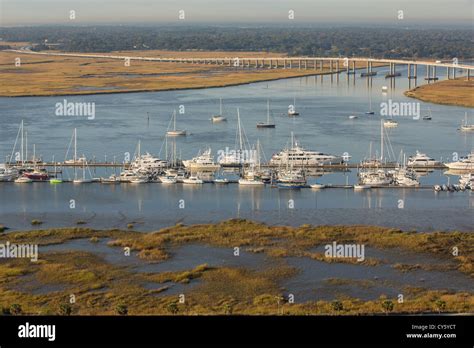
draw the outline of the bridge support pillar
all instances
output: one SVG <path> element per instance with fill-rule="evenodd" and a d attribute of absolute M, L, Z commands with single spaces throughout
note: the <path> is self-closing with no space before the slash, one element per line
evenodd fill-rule
<path fill-rule="evenodd" d="M 469 81 L 470 79 L 470 69 L 465 69 L 467 70 L 466 73 L 467 71 L 466 80 Z"/>
<path fill-rule="evenodd" d="M 299 58 L 298 63 L 298 68 L 300 71 L 301 67 L 301 61 Z"/>
<path fill-rule="evenodd" d="M 323 62 L 321 59 L 319 62 L 319 66 L 321 71 L 323 70 Z"/>
<path fill-rule="evenodd" d="M 352 73 L 355 75 L 356 66 L 355 61 L 352 61 Z"/>
<path fill-rule="evenodd" d="M 436 78 L 436 73 L 437 67 L 435 66 L 433 66 L 432 75 L 433 80 L 436 80 L 437 76 Z"/>
<path fill-rule="evenodd" d="M 307 61 L 305 58 L 304 63 L 304 69 L 307 70 Z"/>
<path fill-rule="evenodd" d="M 447 79 L 449 80 L 450 78 L 450 69 L 448 66 L 446 70 Z"/>
<path fill-rule="evenodd" d="M 292 69 L 292 59 L 290 59 L 289 62 L 289 68 Z"/>
<path fill-rule="evenodd" d="M 426 68 L 426 79 L 428 80 L 430 76 L 430 70 L 431 70 L 429 65 L 427 65 Z"/>
<path fill-rule="evenodd" d="M 417 79 L 417 64 L 415 64 L 414 67 L 414 77 L 413 75 L 414 79 Z"/>
<path fill-rule="evenodd" d="M 339 60 L 337 60 L 336 63 L 336 71 L 339 75 Z"/>
<path fill-rule="evenodd" d="M 313 61 L 313 67 L 315 71 L 317 68 L 317 62 L 315 58 Z"/>
<path fill-rule="evenodd" d="M 454 65 L 453 70 L 453 79 L 457 78 L 456 77 L 456 68 Z"/>

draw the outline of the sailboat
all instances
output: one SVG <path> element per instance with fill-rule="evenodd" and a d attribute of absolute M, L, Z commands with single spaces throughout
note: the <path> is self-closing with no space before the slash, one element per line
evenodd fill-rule
<path fill-rule="evenodd" d="M 227 118 L 224 116 L 223 115 L 222 98 L 220 98 L 220 105 L 219 114 L 217 115 L 213 115 L 211 119 L 212 122 L 215 123 L 226 121 L 227 121 Z"/>
<path fill-rule="evenodd" d="M 166 134 L 168 135 L 166 136 L 186 136 L 187 133 L 186 130 L 180 130 L 176 129 L 176 110 L 174 110 L 173 113 L 172 117 L 173 125 L 173 130 L 168 130 Z"/>
<path fill-rule="evenodd" d="M 295 96 L 293 105 L 290 105 L 288 112 L 288 116 L 292 117 L 294 116 L 298 116 L 299 114 L 300 113 L 296 111 L 296 98 Z"/>
<path fill-rule="evenodd" d="M 73 181 L 74 184 L 81 184 L 88 183 L 92 183 L 92 179 L 87 179 L 86 176 L 86 162 L 83 162 L 82 165 L 82 177 L 77 177 L 77 174 L 75 177 Z"/>
<path fill-rule="evenodd" d="M 257 128 L 275 128 L 275 124 L 270 122 L 270 103 L 268 99 L 267 102 L 267 118 L 266 122 L 258 122 L 257 124 Z"/>
<path fill-rule="evenodd" d="M 218 163 L 222 166 L 240 166 L 248 164 L 254 163 L 254 157 L 250 151 L 247 151 L 244 141 L 245 139 L 248 145 L 248 140 L 245 134 L 240 118 L 240 112 L 238 107 L 237 110 L 237 131 L 236 136 L 235 149 L 228 151 L 226 148 L 226 152 L 219 156 Z"/>
<path fill-rule="evenodd" d="M 461 124 L 460 130 L 463 131 L 474 131 L 474 124 L 468 124 L 467 121 L 467 111 L 465 114 L 465 119 L 464 124 Z"/>
<path fill-rule="evenodd" d="M 428 114 L 423 116 L 422 119 L 425 120 L 432 120 L 432 115 L 431 110 L 432 109 L 428 108 Z"/>
<path fill-rule="evenodd" d="M 365 114 L 370 115 L 374 115 L 374 111 L 372 111 L 372 102 L 371 93 L 371 89 L 369 89 L 369 110 L 365 112 Z"/>
<path fill-rule="evenodd" d="M 87 179 L 86 176 L 86 170 L 87 160 L 86 160 L 84 155 L 82 156 L 80 161 L 78 161 L 77 150 L 77 128 L 74 128 L 73 134 L 67 150 L 65 158 L 67 158 L 72 141 L 74 145 L 74 156 L 72 160 L 65 160 L 65 163 L 70 164 L 82 164 L 82 178 L 77 176 L 76 166 L 75 168 L 74 166 L 74 176 L 73 183 L 79 184 L 84 183 L 91 183 L 93 179 Z"/>

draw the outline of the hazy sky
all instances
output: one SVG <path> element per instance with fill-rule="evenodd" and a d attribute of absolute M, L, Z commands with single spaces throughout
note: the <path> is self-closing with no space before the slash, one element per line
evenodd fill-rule
<path fill-rule="evenodd" d="M 288 10 L 295 10 L 294 23 L 309 22 L 318 23 L 323 22 L 374 23 L 385 23 L 389 24 L 404 23 L 429 22 L 435 24 L 472 24 L 474 13 L 474 0 L 0 0 L 0 25 L 7 26 L 13 25 L 71 23 L 81 24 L 94 23 L 154 23 L 159 24 L 178 22 L 178 10 L 185 10 L 185 23 L 209 23 L 242 22 L 263 23 L 288 21 Z M 70 9 L 76 11 L 76 18 L 73 22 L 69 18 Z M 404 19 L 401 21 L 397 19 L 399 9 L 403 11 Z"/>

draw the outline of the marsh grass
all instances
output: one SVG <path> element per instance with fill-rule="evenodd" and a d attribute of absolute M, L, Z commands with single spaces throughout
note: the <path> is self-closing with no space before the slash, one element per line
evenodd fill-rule
<path fill-rule="evenodd" d="M 393 248 L 429 254 L 442 260 L 453 260 L 454 267 L 472 276 L 473 233 L 447 232 L 422 233 L 370 226 L 302 226 L 298 227 L 270 226 L 246 220 L 233 219 L 216 224 L 207 224 L 190 226 L 178 225 L 150 233 L 114 230 L 100 231 L 87 228 L 71 228 L 2 233 L 0 242 L 6 240 L 17 243 L 55 244 L 82 238 L 93 240 L 104 238 L 112 239 L 109 245 L 114 246 L 129 247 L 147 262 L 162 262 L 164 257 L 172 257 L 174 248 L 185 244 L 198 243 L 231 248 L 239 246 L 250 252 L 264 253 L 272 261 L 257 269 L 233 267 L 214 267 L 204 264 L 191 269 L 178 272 L 140 273 L 128 267 L 109 264 L 98 255 L 88 252 L 71 251 L 42 253 L 38 261 L 33 263 L 26 259 L 0 259 L 0 307 L 8 309 L 14 304 L 21 305 L 22 313 L 33 314 L 57 314 L 66 312 L 58 310 L 73 294 L 77 297 L 71 313 L 81 315 L 119 315 L 117 308 L 126 308 L 129 315 L 148 314 L 175 315 L 243 314 L 256 315 L 316 315 L 325 314 L 340 315 L 378 313 L 401 313 L 448 312 L 463 313 L 472 312 L 474 307 L 474 296 L 467 292 L 432 291 L 428 289 L 408 287 L 403 290 L 405 300 L 402 305 L 395 299 L 382 296 L 378 300 L 364 301 L 353 298 L 337 298 L 342 305 L 335 308 L 332 301 L 319 301 L 288 303 L 284 289 L 280 288 L 281 281 L 295 275 L 297 270 L 286 265 L 286 257 L 308 257 L 314 247 L 334 241 L 341 243 L 362 243 L 375 248 Z M 65 289 L 39 294 L 20 290 L 33 279 L 39 286 L 62 285 Z M 331 285 L 370 287 L 373 281 L 354 282 L 344 279 L 327 279 Z M 185 304 L 177 302 L 177 295 L 167 294 L 167 289 L 174 283 L 183 285 L 186 298 Z M 164 285 L 158 289 L 150 290 L 141 285 L 154 282 Z M 452 257 L 451 250 L 454 245 L 459 248 L 460 256 Z M 409 272 L 408 266 L 399 265 L 402 271 Z M 387 304 L 383 307 L 384 301 L 391 301 L 393 308 Z M 186 287 L 193 282 L 198 282 L 191 288 Z M 328 262 L 325 257 L 320 261 Z"/>
<path fill-rule="evenodd" d="M 474 107 L 474 80 L 467 81 L 465 77 L 451 80 L 445 80 L 416 87 L 415 88 L 405 92 L 406 96 L 419 99 L 423 101 L 441 104 L 461 106 L 470 107 Z"/>

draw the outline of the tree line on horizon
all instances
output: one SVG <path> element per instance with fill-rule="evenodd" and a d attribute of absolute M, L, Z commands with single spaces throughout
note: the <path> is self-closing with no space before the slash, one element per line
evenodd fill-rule
<path fill-rule="evenodd" d="M 280 52 L 293 56 L 364 56 L 382 58 L 411 58 L 468 59 L 474 57 L 472 29 L 423 29 L 340 27 L 335 28 L 291 27 L 284 28 L 270 27 L 171 27 L 99 26 L 76 27 L 58 26 L 40 26 L 38 27 L 22 27 L 0 28 L 0 37 L 3 41 L 22 42 L 32 42 L 34 50 L 58 49 L 70 52 L 108 52 L 120 50 L 148 50 L 155 49 L 181 51 L 191 50 Z M 0 49 L 9 47 L 0 41 Z"/>

